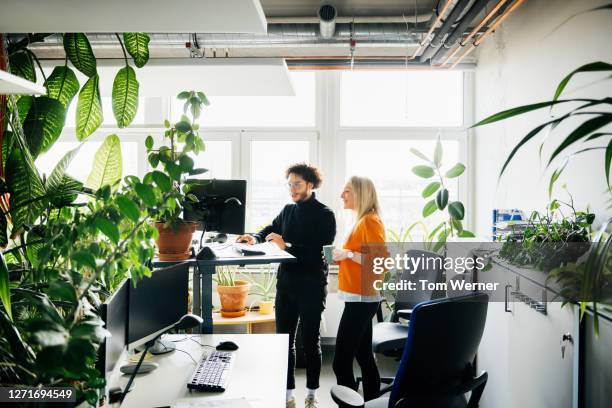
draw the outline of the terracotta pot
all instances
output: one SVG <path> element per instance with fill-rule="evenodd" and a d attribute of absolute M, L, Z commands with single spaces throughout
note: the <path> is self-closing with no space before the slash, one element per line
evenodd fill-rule
<path fill-rule="evenodd" d="M 197 222 L 188 221 L 180 224 L 179 225 L 176 231 L 170 227 L 168 228 L 164 227 L 164 222 L 156 222 L 155 226 L 159 232 L 159 236 L 156 241 L 158 249 L 158 257 L 160 261 L 176 261 L 188 259 L 191 256 L 190 249 L 192 241 L 192 236 L 197 226 Z"/>
<path fill-rule="evenodd" d="M 274 301 L 261 301 L 259 304 L 259 313 L 262 314 L 272 314 L 274 311 Z"/>
<path fill-rule="evenodd" d="M 245 311 L 247 297 L 250 287 L 250 283 L 242 280 L 235 280 L 235 286 L 217 286 L 217 292 L 218 292 L 221 304 L 221 311 L 227 313 L 227 316 L 239 316 L 244 315 Z"/>

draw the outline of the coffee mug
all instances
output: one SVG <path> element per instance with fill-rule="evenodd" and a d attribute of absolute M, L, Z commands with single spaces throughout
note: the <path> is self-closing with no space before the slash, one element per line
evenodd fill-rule
<path fill-rule="evenodd" d="M 333 264 L 333 255 L 334 245 L 325 245 L 321 248 L 323 248 L 323 254 L 326 261 L 329 265 Z"/>

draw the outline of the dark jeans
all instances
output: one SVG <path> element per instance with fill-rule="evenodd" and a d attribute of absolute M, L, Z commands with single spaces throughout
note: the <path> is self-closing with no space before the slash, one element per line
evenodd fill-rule
<path fill-rule="evenodd" d="M 301 325 L 301 332 L 306 364 L 307 388 L 312 389 L 319 389 L 319 380 L 322 363 L 320 341 L 320 328 L 321 316 L 325 307 L 327 291 L 325 285 L 318 285 L 311 287 L 289 288 L 277 288 L 275 304 L 276 332 L 289 334 L 289 348 L 287 382 L 287 389 L 295 389 L 295 364 L 296 358 L 295 337 L 299 318 Z"/>
<path fill-rule="evenodd" d="M 361 369 L 363 381 L 364 399 L 368 401 L 377 397 L 380 390 L 380 377 L 372 349 L 372 319 L 379 306 L 379 302 L 346 302 L 345 307 L 339 325 L 336 341 L 333 369 L 337 379 L 337 384 L 349 387 L 357 391 L 358 387 L 353 371 L 353 360 L 356 359 Z"/>

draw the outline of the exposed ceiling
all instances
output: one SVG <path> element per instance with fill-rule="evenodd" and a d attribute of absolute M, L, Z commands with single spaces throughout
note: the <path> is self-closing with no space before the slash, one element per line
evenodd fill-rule
<path fill-rule="evenodd" d="M 335 1 L 305 0 L 261 0 L 261 4 L 267 18 L 286 17 L 295 17 L 316 16 L 319 7 L 325 4 L 329 4 L 335 6 L 338 11 L 338 15 L 347 17 L 380 16 L 401 17 L 403 13 L 407 16 L 414 16 L 416 6 L 417 14 L 430 13 L 438 2 L 438 0 L 339 0 Z"/>

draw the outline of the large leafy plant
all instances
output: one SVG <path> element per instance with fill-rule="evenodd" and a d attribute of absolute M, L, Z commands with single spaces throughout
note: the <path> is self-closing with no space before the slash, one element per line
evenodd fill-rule
<path fill-rule="evenodd" d="M 166 227 L 176 228 L 178 224 L 183 223 L 182 214 L 183 209 L 192 210 L 194 205 L 198 203 L 198 198 L 189 192 L 194 185 L 206 183 L 205 181 L 196 179 L 188 179 L 187 177 L 205 173 L 207 169 L 199 168 L 194 168 L 194 162 L 191 156 L 196 155 L 205 148 L 204 142 L 199 134 L 199 126 L 195 121 L 200 117 L 203 107 L 210 104 L 203 92 L 185 91 L 178 94 L 178 99 L 185 100 L 184 113 L 179 121 L 172 126 L 168 120 L 165 121 L 164 143 L 157 147 L 152 136 L 147 137 L 145 143 L 148 154 L 148 160 L 153 169 L 159 168 L 163 171 L 154 170 L 150 177 L 168 197 L 168 206 L 158 214 L 157 221 L 164 222 Z"/>
<path fill-rule="evenodd" d="M 409 149 L 412 154 L 426 162 L 426 164 L 414 166 L 411 171 L 421 178 L 433 180 L 423 190 L 421 195 L 424 199 L 428 199 L 422 210 L 422 218 L 427 218 L 437 212 L 443 212 L 446 218 L 433 228 L 425 240 L 437 242 L 433 245 L 433 250 L 437 251 L 444 246 L 449 237 L 457 237 L 462 238 L 475 237 L 472 232 L 464 229 L 463 222 L 465 215 L 465 209 L 463 203 L 458 200 L 451 200 L 447 186 L 449 181 L 462 175 L 465 170 L 465 164 L 457 163 L 445 172 L 442 172 L 443 158 L 443 146 L 438 138 L 433 154 L 431 158 L 414 148 Z M 412 225 L 408 230 L 412 230 Z"/>

